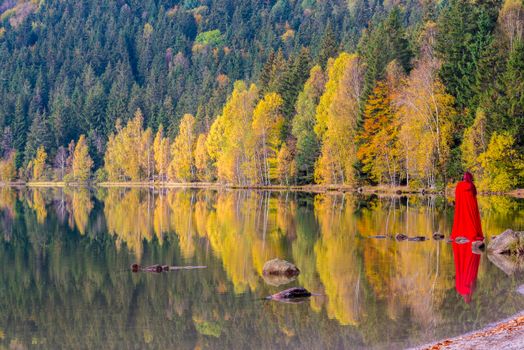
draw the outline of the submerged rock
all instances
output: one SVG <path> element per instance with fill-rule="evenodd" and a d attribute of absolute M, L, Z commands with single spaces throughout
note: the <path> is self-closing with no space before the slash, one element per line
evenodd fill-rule
<path fill-rule="evenodd" d="M 410 237 L 409 236 L 408 241 L 414 241 L 421 242 L 426 240 L 428 238 L 421 236 L 416 236 L 414 237 Z"/>
<path fill-rule="evenodd" d="M 488 253 L 488 258 L 492 263 L 509 276 L 513 275 L 516 273 L 524 271 L 524 258 L 516 256 L 513 256 L 505 254 L 492 254 Z"/>
<path fill-rule="evenodd" d="M 517 255 L 524 256 L 524 232 L 515 231 L 508 229 L 501 234 L 491 239 L 488 245 L 488 252 L 492 254 L 498 254 Z"/>
<path fill-rule="evenodd" d="M 489 260 L 508 275 L 512 275 L 517 272 L 524 272 L 524 232 L 515 231 L 508 229 L 499 235 L 491 239 L 487 247 L 488 255 Z"/>
<path fill-rule="evenodd" d="M 131 265 L 131 269 L 133 273 L 142 272 L 149 272 L 158 273 L 179 270 L 200 269 L 207 268 L 207 266 L 179 266 L 161 265 L 157 264 L 148 266 L 142 266 L 136 263 L 135 263 Z"/>
<path fill-rule="evenodd" d="M 266 299 L 271 300 L 284 300 L 293 299 L 306 298 L 311 296 L 312 294 L 307 289 L 300 287 L 296 287 L 288 289 L 272 295 L 266 298 Z"/>
<path fill-rule="evenodd" d="M 266 262 L 263 267 L 263 275 L 267 276 L 270 275 L 288 276 L 289 277 L 293 276 L 297 276 L 301 271 L 293 264 L 287 261 L 276 258 Z"/>

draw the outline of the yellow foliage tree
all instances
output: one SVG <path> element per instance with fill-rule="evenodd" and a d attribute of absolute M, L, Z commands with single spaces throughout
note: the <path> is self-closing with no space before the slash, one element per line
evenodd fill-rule
<path fill-rule="evenodd" d="M 362 90 L 364 70 L 359 58 L 356 54 L 341 53 L 329 66 L 328 73 L 328 81 L 316 111 L 316 121 L 315 130 L 322 144 L 320 157 L 317 161 L 315 169 L 315 180 L 319 183 L 335 183 L 354 184 L 355 180 L 353 167 L 357 159 L 356 154 L 355 140 L 359 110 L 359 103 Z"/>
<path fill-rule="evenodd" d="M 399 153 L 397 142 L 399 125 L 391 98 L 391 93 L 388 85 L 384 82 L 378 82 L 372 93 L 366 103 L 364 114 L 364 122 L 363 129 L 359 136 L 360 146 L 357 154 L 363 165 L 363 171 L 367 173 L 372 180 L 380 184 L 387 183 L 394 185 L 398 184 L 400 168 Z"/>
<path fill-rule="evenodd" d="M 192 181 L 194 178 L 194 158 L 193 153 L 195 141 L 195 135 L 194 131 L 195 121 L 194 117 L 190 114 L 185 114 L 181 121 L 178 135 L 173 142 L 171 153 L 172 160 L 169 167 L 169 175 L 171 179 L 175 179 L 181 181 Z"/>
<path fill-rule="evenodd" d="M 485 152 L 487 145 L 486 135 L 487 133 L 486 129 L 487 121 L 485 111 L 479 108 L 476 112 L 476 116 L 473 124 L 465 130 L 462 145 L 461 143 L 462 162 L 465 168 L 475 173 L 480 173 L 480 165 L 478 161 L 478 158 L 481 153 Z"/>
<path fill-rule="evenodd" d="M 117 135 L 110 135 L 107 146 L 106 152 L 104 158 L 105 168 L 111 181 L 127 181 L 125 180 L 139 181 L 149 177 L 152 172 L 152 167 L 151 138 L 152 134 L 150 129 L 143 131 L 143 118 L 142 113 L 139 108 L 135 113 L 134 118 L 129 121 L 127 125 L 122 129 L 119 125 L 119 121 L 117 121 Z"/>
<path fill-rule="evenodd" d="M 294 155 L 287 143 L 284 143 L 280 149 L 278 153 L 277 160 L 277 172 L 278 178 L 281 184 L 287 185 L 291 185 L 296 175 L 296 164 Z"/>
<path fill-rule="evenodd" d="M 281 112 L 283 104 L 283 100 L 279 94 L 275 93 L 267 93 L 264 97 L 257 105 L 253 114 L 253 121 L 252 125 L 255 138 L 255 143 L 257 159 L 258 179 L 265 185 L 270 185 L 272 181 L 277 180 L 277 157 L 279 148 L 282 142 L 282 131 L 284 124 L 284 118 Z"/>
<path fill-rule="evenodd" d="M 168 138 L 164 136 L 163 131 L 163 127 L 164 126 L 160 125 L 154 140 L 153 146 L 154 154 L 155 166 L 159 179 L 163 182 L 166 178 L 168 169 L 170 161 L 170 143 Z"/>
<path fill-rule="evenodd" d="M 91 174 L 91 170 L 93 166 L 93 161 L 90 156 L 87 143 L 84 135 L 81 135 L 77 143 L 73 155 L 72 170 L 73 180 L 83 182 L 88 181 Z"/>
<path fill-rule="evenodd" d="M 196 173 L 198 180 L 203 181 L 212 181 L 212 166 L 209 155 L 206 148 L 206 142 L 207 138 L 206 134 L 200 134 L 197 139 L 194 153 Z"/>
<path fill-rule="evenodd" d="M 37 150 L 37 152 L 35 158 L 32 162 L 33 172 L 33 180 L 40 180 L 42 179 L 44 175 L 47 157 L 47 154 L 43 146 L 40 146 Z"/>
<path fill-rule="evenodd" d="M 522 184 L 524 177 L 524 160 L 514 148 L 515 138 L 510 134 L 505 132 L 499 133 L 495 131 L 491 137 L 488 147 L 485 152 L 479 155 L 478 160 L 483 169 L 483 176 L 479 184 L 479 189 L 484 191 L 501 192 L 507 191 L 516 187 L 519 183 Z"/>
<path fill-rule="evenodd" d="M 258 91 L 254 83 L 248 88 L 243 81 L 236 81 L 233 91 L 226 103 L 221 114 L 212 125 L 206 143 L 206 148 L 217 172 L 217 177 L 220 182 L 225 182 L 243 184 L 247 184 L 253 181 L 253 173 L 257 174 L 253 169 L 254 150 L 252 130 L 252 120 L 254 107 L 258 96 Z"/>
<path fill-rule="evenodd" d="M 0 160 L 0 181 L 5 182 L 3 183 L 8 183 L 15 179 L 16 175 L 16 165 L 15 163 L 16 153 L 11 151 L 6 159 Z"/>
<path fill-rule="evenodd" d="M 438 77 L 440 63 L 431 52 L 431 45 L 423 45 L 420 59 L 411 73 L 397 100 L 399 117 L 401 125 L 399 139 L 405 165 L 407 185 L 434 187 L 438 179 L 446 180 L 445 176 L 451 153 L 452 133 L 457 112 L 454 108 L 454 98 L 446 92 L 444 86 Z M 429 26 L 425 34 L 426 42 L 431 43 L 435 41 L 431 38 L 435 34 Z"/>

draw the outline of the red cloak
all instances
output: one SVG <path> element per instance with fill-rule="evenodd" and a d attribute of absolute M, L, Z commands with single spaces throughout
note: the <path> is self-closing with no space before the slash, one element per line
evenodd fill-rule
<path fill-rule="evenodd" d="M 453 241 L 453 250 L 456 274 L 455 277 L 456 289 L 459 294 L 463 296 L 465 302 L 467 303 L 471 302 L 473 293 L 476 286 L 476 282 L 480 260 L 480 255 L 472 252 L 471 242 L 463 244 L 458 244 Z"/>
<path fill-rule="evenodd" d="M 482 231 L 478 206 L 476 196 L 476 189 L 471 174 L 467 173 L 464 176 L 464 180 L 458 183 L 455 192 L 455 206 L 454 219 L 451 237 L 453 239 L 460 236 L 464 237 L 470 240 L 483 240 L 484 238 Z"/>

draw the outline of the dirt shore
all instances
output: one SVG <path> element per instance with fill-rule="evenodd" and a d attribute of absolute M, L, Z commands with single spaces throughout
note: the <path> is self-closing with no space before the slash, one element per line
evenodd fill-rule
<path fill-rule="evenodd" d="M 510 318 L 490 325 L 480 330 L 474 331 L 470 333 L 453 338 L 442 340 L 433 344 L 428 344 L 412 349 L 421 350 L 467 350 L 472 349 L 479 350 L 498 349 L 511 350 L 524 349 L 524 311 Z"/>

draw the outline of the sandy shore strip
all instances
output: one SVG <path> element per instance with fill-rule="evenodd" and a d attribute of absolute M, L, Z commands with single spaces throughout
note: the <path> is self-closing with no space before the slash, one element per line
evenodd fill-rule
<path fill-rule="evenodd" d="M 524 349 L 524 311 L 512 317 L 489 325 L 481 330 L 474 331 L 457 337 L 439 341 L 432 344 L 427 344 L 419 347 L 411 348 L 414 350 L 467 350 L 473 349 L 477 350 L 492 349 L 503 350 Z"/>

